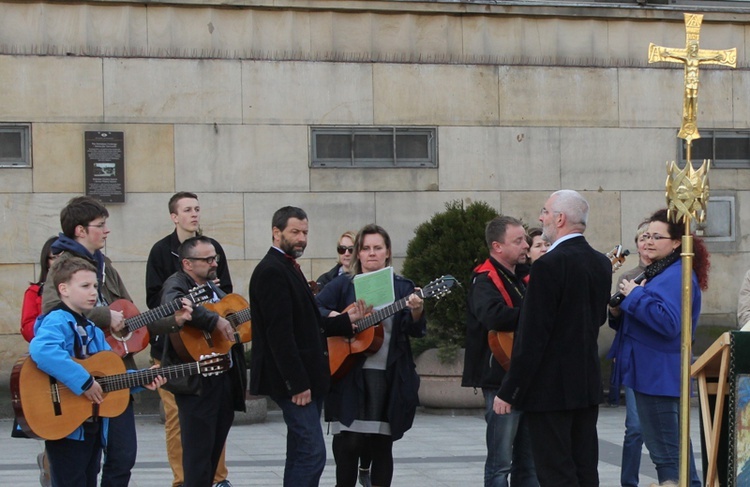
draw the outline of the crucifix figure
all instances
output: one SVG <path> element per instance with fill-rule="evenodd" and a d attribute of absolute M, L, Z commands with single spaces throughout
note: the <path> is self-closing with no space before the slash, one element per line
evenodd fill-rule
<path fill-rule="evenodd" d="M 685 67 L 685 85 L 682 122 L 678 137 L 686 140 L 690 144 L 693 139 L 700 138 L 697 127 L 697 108 L 699 80 L 699 65 L 704 64 L 717 64 L 727 66 L 736 67 L 736 48 L 724 50 L 701 50 L 699 46 L 700 31 L 703 15 L 685 13 L 686 39 L 686 48 L 682 49 L 657 46 L 652 43 L 649 46 L 649 63 L 660 62 L 668 62 L 683 63 Z"/>

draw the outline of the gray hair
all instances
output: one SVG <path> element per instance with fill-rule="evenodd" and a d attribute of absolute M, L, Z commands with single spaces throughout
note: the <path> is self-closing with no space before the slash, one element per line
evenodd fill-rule
<path fill-rule="evenodd" d="M 589 205 L 585 198 L 579 193 L 573 190 L 564 189 L 557 191 L 551 195 L 553 208 L 547 210 L 565 214 L 571 226 L 579 226 L 586 227 L 589 210 Z"/>

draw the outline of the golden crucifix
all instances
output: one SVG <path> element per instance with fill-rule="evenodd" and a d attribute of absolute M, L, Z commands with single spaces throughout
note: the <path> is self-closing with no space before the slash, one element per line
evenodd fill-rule
<path fill-rule="evenodd" d="M 699 46 L 700 32 L 703 15 L 685 13 L 684 18 L 686 29 L 686 48 L 682 49 L 657 46 L 652 43 L 649 46 L 649 63 L 660 62 L 684 63 L 685 67 L 685 86 L 682 123 L 678 137 L 687 140 L 688 146 L 693 139 L 700 138 L 697 127 L 697 110 L 699 79 L 699 65 L 704 64 L 715 64 L 736 67 L 736 48 L 724 50 L 701 50 Z"/>
<path fill-rule="evenodd" d="M 685 67 L 683 109 L 682 122 L 678 136 L 686 141 L 687 153 L 685 168 L 681 170 L 674 161 L 666 163 L 668 172 L 666 190 L 669 218 L 674 222 L 683 222 L 685 226 L 681 254 L 682 276 L 681 337 L 681 377 L 679 422 L 680 426 L 679 487 L 687 487 L 690 483 L 689 466 L 690 368 L 692 353 L 691 348 L 692 336 L 692 293 L 693 239 L 691 232 L 691 218 L 704 222 L 709 193 L 708 176 L 710 160 L 705 160 L 698 170 L 694 170 L 691 159 L 692 140 L 700 138 L 697 125 L 698 77 L 700 64 L 717 64 L 736 67 L 736 49 L 720 50 L 701 50 L 699 46 L 700 31 L 703 15 L 684 13 L 686 31 L 686 49 L 660 47 L 650 43 L 649 48 L 649 63 L 666 61 L 683 63 Z M 708 480 L 708 485 L 714 485 L 716 478 Z"/>

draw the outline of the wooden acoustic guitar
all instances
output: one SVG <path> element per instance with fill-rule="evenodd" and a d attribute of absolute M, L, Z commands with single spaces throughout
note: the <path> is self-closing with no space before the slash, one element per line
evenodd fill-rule
<path fill-rule="evenodd" d="M 183 326 L 179 332 L 170 334 L 171 343 L 180 358 L 184 360 L 195 360 L 200 356 L 212 353 L 227 353 L 235 343 L 246 343 L 251 341 L 252 337 L 250 308 L 248 302 L 241 296 L 237 294 L 228 294 L 218 302 L 202 304 L 205 308 L 218 314 L 229 321 L 235 330 L 235 342 L 228 341 L 225 336 L 216 329 L 211 333 L 188 325 Z"/>
<path fill-rule="evenodd" d="M 105 393 L 103 403 L 96 405 L 82 395 L 76 395 L 62 383 L 40 370 L 32 359 L 27 355 L 18 360 L 12 370 L 10 384 L 12 403 L 17 422 L 28 436 L 49 440 L 65 438 L 89 418 L 118 416 L 127 409 L 130 399 L 130 388 L 151 383 L 158 375 L 170 379 L 199 374 L 206 376 L 219 374 L 229 369 L 231 361 L 227 355 L 212 355 L 195 362 L 132 372 L 127 372 L 122 360 L 115 352 L 103 351 L 81 360 L 72 358 L 84 367 L 98 382 Z"/>
<path fill-rule="evenodd" d="M 163 318 L 170 316 L 183 307 L 182 299 L 176 299 L 141 314 L 133 303 L 125 299 L 120 299 L 109 304 L 110 310 L 121 311 L 125 318 L 124 328 L 118 332 L 112 332 L 108 329 L 105 330 L 105 337 L 113 351 L 122 357 L 142 351 L 149 343 L 149 334 L 146 326 Z M 206 285 L 200 285 L 191 290 L 185 297 L 194 304 L 200 303 L 209 300 L 212 295 L 210 287 Z"/>
<path fill-rule="evenodd" d="M 488 332 L 488 344 L 494 358 L 506 371 L 509 370 L 514 338 L 514 332 L 505 332 L 492 330 Z M 609 252 L 605 255 L 610 259 L 613 273 L 619 269 L 625 261 L 627 255 L 629 255 L 629 251 L 618 244 Z"/>
<path fill-rule="evenodd" d="M 356 332 L 352 338 L 338 336 L 334 337 L 328 337 L 329 364 L 332 378 L 338 381 L 353 367 L 357 354 L 371 354 L 378 351 L 382 345 L 384 334 L 381 321 L 393 315 L 407 307 L 407 296 L 356 321 Z M 450 292 L 452 287 L 457 281 L 453 276 L 445 275 L 431 282 L 421 290 L 414 292 L 423 299 L 434 297 L 438 298 Z M 355 304 L 351 304 L 342 312 L 345 312 Z"/>

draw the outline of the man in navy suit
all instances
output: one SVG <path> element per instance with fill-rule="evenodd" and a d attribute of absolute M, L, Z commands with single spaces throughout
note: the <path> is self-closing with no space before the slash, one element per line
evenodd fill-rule
<path fill-rule="evenodd" d="M 499 414 L 508 414 L 512 408 L 524 411 L 530 433 L 538 479 L 541 486 L 598 486 L 598 439 L 596 426 L 601 395 L 601 376 L 597 342 L 599 327 L 605 323 L 612 276 L 611 264 L 607 257 L 591 248 L 583 236 L 590 206 L 580 194 L 571 190 L 560 190 L 550 196 L 540 214 L 544 235 L 553 245 L 533 265 L 516 335 L 510 368 L 494 401 L 494 411 Z"/>
<path fill-rule="evenodd" d="M 330 374 L 326 336 L 337 335 L 352 336 L 353 322 L 364 316 L 367 310 L 361 301 L 349 311 L 334 317 L 321 317 L 312 292 L 296 261 L 302 255 L 307 244 L 308 222 L 306 213 L 300 208 L 288 206 L 275 211 L 272 220 L 272 246 L 253 272 L 249 286 L 250 306 L 252 310 L 251 394 L 267 395 L 279 405 L 287 426 L 287 449 L 283 487 L 317 487 L 325 465 L 326 452 L 320 420 L 322 404 L 330 384 Z"/>

